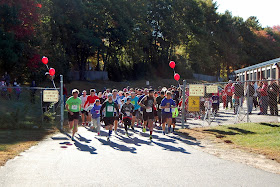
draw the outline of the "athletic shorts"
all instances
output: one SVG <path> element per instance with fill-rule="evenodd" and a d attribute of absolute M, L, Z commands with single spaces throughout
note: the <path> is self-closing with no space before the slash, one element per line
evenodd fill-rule
<path fill-rule="evenodd" d="M 80 117 L 79 112 L 73 112 L 73 115 L 71 115 L 68 111 L 68 120 L 71 122 L 75 120 L 79 120 L 79 115 Z"/>
<path fill-rule="evenodd" d="M 172 118 L 172 124 L 176 124 L 176 118 Z"/>
<path fill-rule="evenodd" d="M 160 109 L 158 112 L 157 110 L 157 115 L 159 119 L 162 119 L 162 113 Z"/>
<path fill-rule="evenodd" d="M 127 126 L 131 125 L 131 118 L 128 117 L 124 117 L 123 119 L 124 125 L 129 125 Z"/>
<path fill-rule="evenodd" d="M 87 115 L 88 117 L 88 112 L 86 110 L 82 110 L 84 111 L 81 111 L 81 113 Z"/>
<path fill-rule="evenodd" d="M 144 111 L 143 113 L 143 117 L 144 121 L 153 120 L 154 120 L 154 112 L 148 113 Z"/>
<path fill-rule="evenodd" d="M 154 116 L 157 117 L 158 115 L 158 113 L 155 109 L 154 111 Z"/>
<path fill-rule="evenodd" d="M 162 113 L 162 122 L 164 123 L 168 120 L 166 119 L 171 119 L 172 117 L 172 113 Z"/>
<path fill-rule="evenodd" d="M 114 122 L 116 118 L 114 117 L 104 117 L 104 120 L 105 126 L 114 125 Z"/>

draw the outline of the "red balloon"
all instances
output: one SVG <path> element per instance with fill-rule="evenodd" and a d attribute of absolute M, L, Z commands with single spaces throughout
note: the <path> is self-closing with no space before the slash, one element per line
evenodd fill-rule
<path fill-rule="evenodd" d="M 177 82 L 178 81 L 180 80 L 180 76 L 177 72 L 174 76 L 174 78 Z"/>
<path fill-rule="evenodd" d="M 48 58 L 44 56 L 42 59 L 42 61 L 44 64 L 48 64 Z"/>
<path fill-rule="evenodd" d="M 54 68 L 50 68 L 49 71 L 50 76 L 54 76 L 55 74 L 55 69 Z"/>
<path fill-rule="evenodd" d="M 169 63 L 170 68 L 174 69 L 176 64 L 174 63 L 176 62 L 172 61 Z"/>

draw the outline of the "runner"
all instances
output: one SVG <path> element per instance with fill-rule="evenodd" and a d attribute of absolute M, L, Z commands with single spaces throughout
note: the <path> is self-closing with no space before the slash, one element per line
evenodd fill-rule
<path fill-rule="evenodd" d="M 88 96 L 86 95 L 87 93 L 85 89 L 82 93 L 82 97 L 81 95 L 80 98 L 82 102 L 82 106 L 81 110 L 82 114 L 81 113 L 82 122 L 82 126 L 85 126 L 85 117 L 89 116 L 88 115 L 88 113 L 85 109 L 84 106 L 87 100 Z"/>
<path fill-rule="evenodd" d="M 157 113 L 158 115 L 156 119 L 157 120 L 158 120 L 161 128 L 162 125 L 162 118 L 161 103 L 162 101 L 165 97 L 165 92 L 163 91 L 161 91 L 159 96 L 156 98 L 157 106 Z"/>
<path fill-rule="evenodd" d="M 134 132 L 134 128 L 131 124 L 132 116 L 133 110 L 134 112 L 134 107 L 131 103 L 131 98 L 127 98 L 127 99 L 126 103 L 122 106 L 121 111 L 123 115 L 123 120 L 125 128 L 126 134 L 128 137 L 128 127 L 130 127 L 130 125 L 132 129 Z"/>
<path fill-rule="evenodd" d="M 172 95 L 170 91 L 167 91 L 166 95 L 167 97 L 163 99 L 161 103 L 162 111 L 162 120 L 163 124 L 162 127 L 164 136 L 166 132 L 165 131 L 165 126 L 167 122 L 168 128 L 168 133 L 170 133 L 172 121 L 172 108 L 175 108 L 176 106 L 176 105 L 173 99 L 172 100 Z"/>
<path fill-rule="evenodd" d="M 118 90 L 114 89 L 113 92 L 113 98 L 112 96 L 113 102 L 117 104 L 118 108 L 122 108 L 120 107 L 121 101 L 120 96 L 118 94 Z M 117 130 L 118 126 L 119 116 L 116 116 L 116 112 L 120 112 L 119 111 L 115 111 L 114 114 L 116 117 L 114 121 L 114 130 L 115 134 L 117 134 Z"/>
<path fill-rule="evenodd" d="M 144 90 L 144 95 L 143 93 L 140 97 L 139 95 L 138 105 L 142 106 L 140 104 L 140 100 L 141 102 L 142 100 L 145 96 L 148 96 L 149 92 L 149 91 L 146 87 Z M 141 119 L 145 118 L 144 117 L 144 111 L 143 107 L 141 107 L 140 110 Z M 146 123 L 144 119 L 143 128 L 143 132 L 145 133 L 146 132 L 147 120 Z"/>
<path fill-rule="evenodd" d="M 86 101 L 84 105 L 84 109 L 86 109 L 89 113 L 89 110 L 91 110 L 91 108 L 89 109 L 90 106 L 93 105 L 94 105 L 96 99 L 99 99 L 98 95 L 97 97 L 95 93 L 97 92 L 96 91 L 95 89 L 91 89 L 90 92 L 90 96 L 88 96 Z M 87 119 L 86 126 L 89 126 L 89 122 L 91 121 L 91 116 L 89 115 L 87 115 Z"/>
<path fill-rule="evenodd" d="M 130 98 L 131 99 L 131 103 L 134 107 L 134 110 L 132 114 L 132 126 L 133 128 L 136 120 L 137 124 L 138 126 L 138 123 L 140 119 L 139 120 L 140 116 L 140 105 L 138 105 L 138 102 L 139 98 L 137 97 L 135 92 L 131 92 L 131 96 L 127 98 Z"/>
<path fill-rule="evenodd" d="M 177 107 L 173 108 L 172 109 L 172 124 L 173 128 L 172 132 L 174 133 L 175 132 L 176 122 L 176 117 L 178 117 L 179 113 L 179 111 Z"/>
<path fill-rule="evenodd" d="M 143 114 L 144 124 L 143 128 L 143 132 L 146 132 L 146 128 L 145 124 L 148 125 L 150 132 L 150 140 L 152 140 L 153 125 L 154 117 L 154 105 L 156 105 L 156 100 L 154 96 L 154 90 L 150 89 L 148 93 L 150 93 L 144 97 L 140 102 L 140 106 L 144 109 Z"/>
<path fill-rule="evenodd" d="M 101 126 L 100 117 L 100 110 L 101 108 L 100 101 L 98 98 L 95 102 L 94 106 L 91 110 L 92 120 L 92 124 L 91 128 L 90 126 L 91 130 L 95 127 L 97 127 L 97 132 L 99 137 L 100 135 L 100 130 Z"/>
<path fill-rule="evenodd" d="M 68 112 L 69 126 L 70 129 L 72 129 L 72 141 L 74 141 L 74 136 L 75 134 L 78 130 L 78 126 L 79 116 L 81 112 L 81 106 L 82 102 L 80 98 L 78 98 L 79 91 L 76 89 L 75 88 L 72 92 L 72 94 L 73 96 L 69 98 L 66 102 L 66 108 Z"/>
<path fill-rule="evenodd" d="M 110 94 L 108 94 L 108 99 L 103 103 L 101 108 L 100 111 L 100 116 L 103 116 L 102 114 L 104 109 L 105 109 L 104 115 L 103 122 L 104 120 L 106 130 L 110 130 L 109 131 L 108 135 L 107 140 L 110 141 L 110 137 L 112 133 L 112 130 L 114 122 L 116 118 L 116 116 L 114 114 L 114 108 L 117 112 L 117 116 L 119 114 L 118 111 L 118 106 L 117 104 L 113 102 L 113 96 L 110 92 Z"/>

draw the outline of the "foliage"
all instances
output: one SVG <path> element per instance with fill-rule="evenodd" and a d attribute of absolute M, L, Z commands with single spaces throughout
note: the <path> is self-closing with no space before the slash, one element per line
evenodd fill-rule
<path fill-rule="evenodd" d="M 45 70 L 40 60 L 43 55 L 48 56 L 52 65 L 56 70 L 57 74 L 62 74 L 67 77 L 71 69 L 79 70 L 81 80 L 85 80 L 84 73 L 89 62 L 93 64 L 96 70 L 108 71 L 110 79 L 116 81 L 137 79 L 149 77 L 172 77 L 172 72 L 168 66 L 169 60 L 175 60 L 177 64 L 176 71 L 184 78 L 191 78 L 192 72 L 210 75 L 220 76 L 225 78 L 235 69 L 280 57 L 280 31 L 279 26 L 268 28 L 263 28 L 256 17 L 251 17 L 245 20 L 239 17 L 235 17 L 228 11 L 222 14 L 217 13 L 217 5 L 211 0 L 157 0 L 151 1 L 143 0 L 64 0 L 1 0 L 0 5 L 0 64 L 2 71 L 8 71 L 15 75 L 24 75 L 30 79 L 36 79 L 41 81 Z"/>

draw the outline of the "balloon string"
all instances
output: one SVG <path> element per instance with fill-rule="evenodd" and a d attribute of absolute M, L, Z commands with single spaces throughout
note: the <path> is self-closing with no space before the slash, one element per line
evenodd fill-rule
<path fill-rule="evenodd" d="M 57 89 L 53 79 L 53 76 L 49 75 L 51 76 L 53 85 L 55 89 Z M 50 70 L 47 64 L 45 64 L 48 70 Z"/>
<path fill-rule="evenodd" d="M 173 67 L 174 77 L 176 73 L 174 68 Z M 179 79 L 177 82 L 179 87 L 180 87 Z"/>

